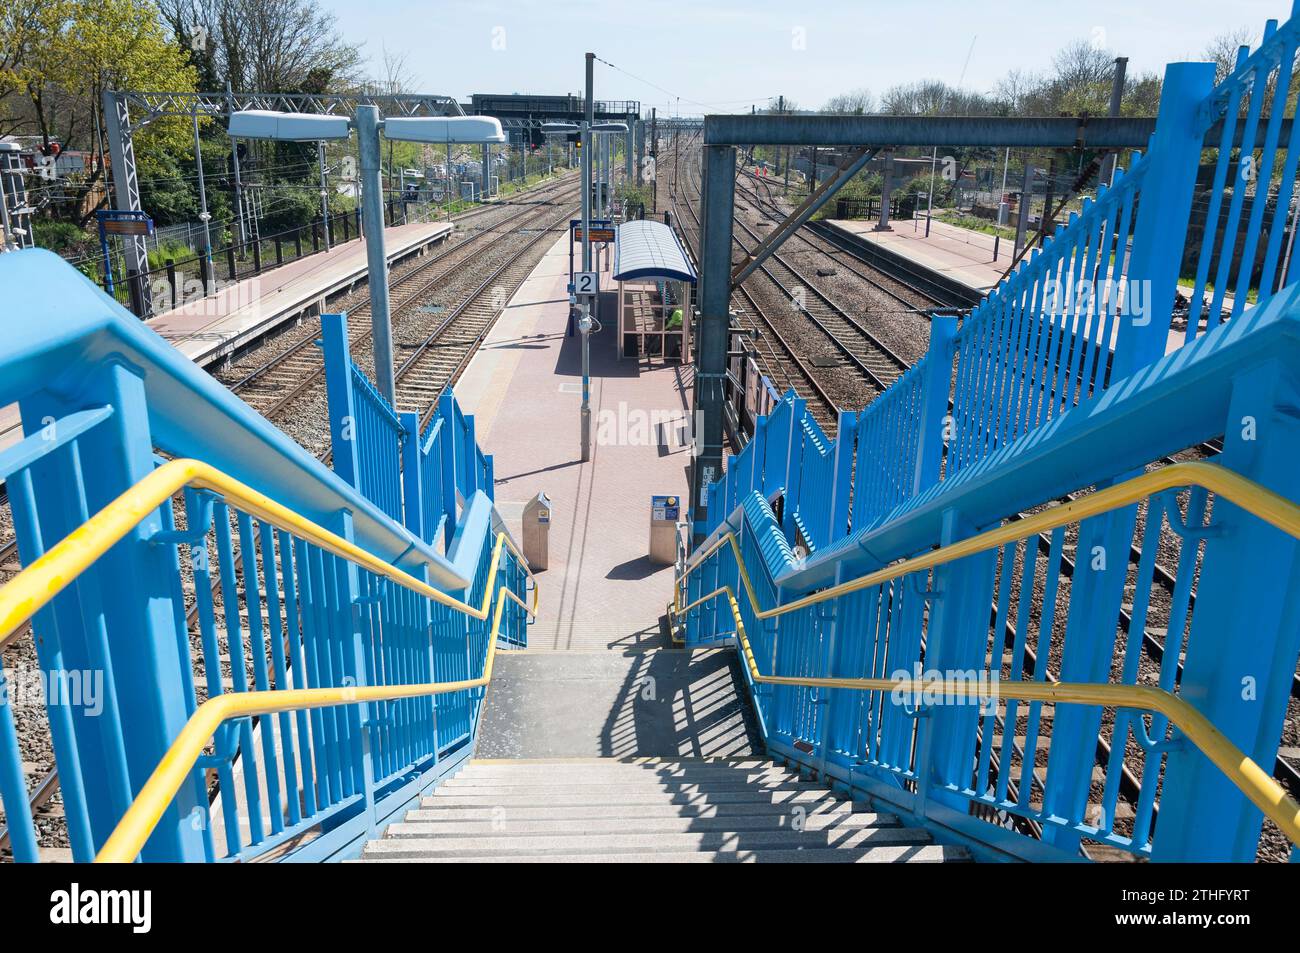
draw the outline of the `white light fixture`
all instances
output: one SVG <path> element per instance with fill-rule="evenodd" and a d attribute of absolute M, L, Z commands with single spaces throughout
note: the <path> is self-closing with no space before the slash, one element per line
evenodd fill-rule
<path fill-rule="evenodd" d="M 231 113 L 227 129 L 231 138 L 280 140 L 285 141 L 310 141 L 347 139 L 350 134 L 350 121 L 348 117 L 313 114 L 304 114 L 262 110 L 248 110 Z"/>
<path fill-rule="evenodd" d="M 464 116 L 460 117 L 398 117 L 384 120 L 383 129 L 385 137 L 393 140 L 442 144 L 478 144 L 507 142 L 498 118 L 485 116 Z"/>

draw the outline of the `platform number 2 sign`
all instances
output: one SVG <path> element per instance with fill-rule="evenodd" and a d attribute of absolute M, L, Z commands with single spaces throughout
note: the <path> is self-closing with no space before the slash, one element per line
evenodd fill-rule
<path fill-rule="evenodd" d="M 574 276 L 574 290 L 576 295 L 583 295 L 594 296 L 598 291 L 598 276 L 597 272 L 576 272 Z"/>

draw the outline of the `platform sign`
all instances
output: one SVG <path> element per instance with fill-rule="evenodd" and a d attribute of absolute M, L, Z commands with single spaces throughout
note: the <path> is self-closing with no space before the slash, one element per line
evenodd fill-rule
<path fill-rule="evenodd" d="M 569 235 L 569 270 L 570 280 L 569 287 L 570 293 L 579 295 L 586 294 L 593 295 L 598 292 L 598 281 L 588 292 L 577 287 L 577 275 L 574 269 L 574 258 L 575 244 L 581 243 L 583 239 L 582 219 L 571 219 Z M 616 233 L 612 221 L 605 219 L 591 219 L 590 224 L 591 241 L 608 243 L 616 240 Z"/>
<path fill-rule="evenodd" d="M 154 233 L 154 225 L 151 218 L 143 211 L 101 210 L 96 213 L 101 235 L 111 234 L 143 237 Z"/>
<path fill-rule="evenodd" d="M 594 271 L 588 272 L 574 272 L 574 294 L 578 296 L 595 296 L 599 290 L 599 273 Z"/>
<path fill-rule="evenodd" d="M 608 242 L 616 241 L 616 231 L 612 220 L 596 220 L 591 220 L 591 242 Z M 583 231 L 581 219 L 575 219 L 570 222 L 573 242 L 583 242 Z"/>
<path fill-rule="evenodd" d="M 101 248 L 104 262 L 104 275 L 105 289 L 111 296 L 114 292 L 111 259 L 108 243 L 109 234 L 131 237 L 144 237 L 154 234 L 154 224 L 151 218 L 142 211 L 108 209 L 96 211 Z"/>
<path fill-rule="evenodd" d="M 615 241 L 616 236 L 613 227 L 602 227 L 593 225 L 591 232 L 591 242 L 607 243 Z M 575 229 L 574 236 L 574 241 L 579 243 L 583 241 L 583 232 L 580 225 Z"/>

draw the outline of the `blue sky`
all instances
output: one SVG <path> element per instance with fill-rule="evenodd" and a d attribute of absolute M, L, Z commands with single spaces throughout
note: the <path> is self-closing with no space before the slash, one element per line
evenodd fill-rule
<path fill-rule="evenodd" d="M 1057 48 L 1082 37 L 1130 58 L 1130 71 L 1161 70 L 1167 61 L 1197 59 L 1212 37 L 1244 26 L 1258 32 L 1270 16 L 1285 20 L 1291 5 L 1284 0 L 1090 0 L 1086 3 L 933 0 L 929 2 L 813 0 L 802 2 L 680 0 L 634 3 L 591 0 L 439 0 L 322 0 L 348 36 L 361 41 L 377 75 L 383 48 L 402 54 L 421 91 L 466 97 L 472 92 L 551 94 L 582 90 L 584 52 L 590 50 L 626 72 L 597 63 L 596 94 L 601 99 L 635 99 L 666 112 L 680 96 L 682 113 L 739 112 L 782 92 L 806 108 L 818 107 L 831 95 L 864 86 L 877 93 L 895 83 L 935 78 L 985 92 L 1010 68 L 1045 69 Z"/>

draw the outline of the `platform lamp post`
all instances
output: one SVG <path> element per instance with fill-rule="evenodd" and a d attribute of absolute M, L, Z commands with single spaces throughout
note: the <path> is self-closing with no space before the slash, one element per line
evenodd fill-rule
<path fill-rule="evenodd" d="M 582 272 L 592 271 L 592 256 L 590 239 L 592 184 L 592 142 L 595 134 L 614 134 L 626 131 L 626 123 L 589 123 L 585 120 L 579 124 L 560 122 L 546 122 L 541 127 L 544 134 L 551 135 L 580 132 L 582 195 Z M 571 286 L 570 292 L 580 311 L 578 326 L 581 336 L 582 370 L 582 402 L 580 412 L 581 458 L 583 462 L 589 461 L 591 456 L 590 365 L 590 334 L 592 327 L 592 304 L 589 294 L 577 294 Z"/>
<path fill-rule="evenodd" d="M 228 124 L 231 137 L 303 142 L 347 139 L 353 129 L 357 130 L 364 233 L 366 243 L 377 388 L 391 406 L 396 407 L 394 366 L 383 215 L 383 196 L 380 178 L 380 130 L 390 140 L 426 143 L 477 144 L 506 141 L 498 119 L 490 117 L 397 117 L 383 120 L 376 105 L 360 105 L 354 118 L 257 110 L 232 113 Z"/>

